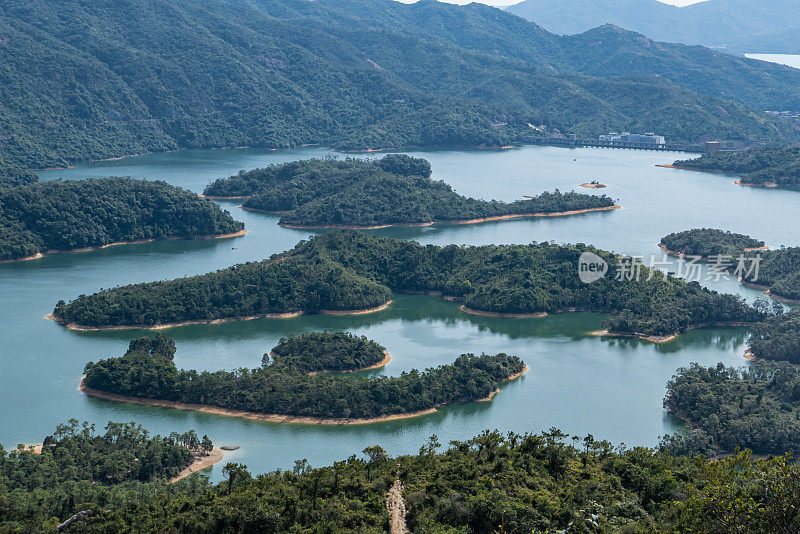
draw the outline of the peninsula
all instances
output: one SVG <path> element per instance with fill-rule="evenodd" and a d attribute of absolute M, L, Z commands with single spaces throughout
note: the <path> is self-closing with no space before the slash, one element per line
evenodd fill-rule
<path fill-rule="evenodd" d="M 34 183 L 12 187 L 0 187 L 0 261 L 34 259 L 48 253 L 85 251 L 114 245 L 173 239 L 203 239 L 241 236 L 245 233 L 244 224 L 235 220 L 212 201 L 199 198 L 191 192 L 162 181 L 149 181 L 126 178 L 106 178 L 100 179 L 56 181 Z"/>
<path fill-rule="evenodd" d="M 770 188 L 779 187 L 797 188 L 800 184 L 800 147 L 794 146 L 778 147 L 755 148 L 739 152 L 729 152 L 707 153 L 696 159 L 679 161 L 674 162 L 671 166 L 677 168 L 705 171 L 733 173 L 742 175 L 740 179 L 735 182 L 739 185 Z"/>

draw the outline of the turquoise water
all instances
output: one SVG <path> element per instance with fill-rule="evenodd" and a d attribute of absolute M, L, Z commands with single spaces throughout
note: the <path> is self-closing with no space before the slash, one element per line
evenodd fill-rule
<path fill-rule="evenodd" d="M 382 372 L 390 374 L 447 363 L 463 352 L 511 353 L 521 356 L 531 369 L 522 379 L 505 386 L 493 402 L 455 405 L 421 418 L 361 426 L 282 425 L 165 409 L 117 404 L 86 397 L 77 390 L 85 362 L 121 354 L 135 332 L 73 333 L 42 317 L 60 300 L 118 285 L 202 273 L 288 249 L 311 233 L 277 227 L 275 216 L 245 212 L 234 202 L 219 202 L 247 225 L 248 235 L 236 239 L 196 242 L 177 241 L 121 246 L 86 253 L 51 255 L 39 260 L 0 265 L 0 431 L 3 446 L 38 442 L 60 422 L 72 417 L 97 423 L 136 420 L 157 434 L 194 428 L 221 445 L 240 445 L 228 458 L 246 464 L 256 473 L 278 468 L 291 468 L 295 459 L 307 458 L 313 465 L 324 465 L 378 443 L 394 454 L 414 452 L 434 432 L 443 441 L 468 438 L 485 429 L 539 432 L 556 426 L 568 433 L 598 437 L 632 445 L 655 445 L 659 436 L 681 427 L 660 406 L 665 384 L 678 367 L 691 362 L 741 364 L 748 332 L 741 329 L 710 329 L 691 332 L 662 346 L 635 340 L 608 340 L 585 335 L 599 327 L 602 315 L 568 314 L 538 319 L 499 319 L 463 315 L 456 305 L 434 297 L 398 296 L 389 310 L 361 317 L 308 316 L 289 320 L 263 320 L 208 326 L 190 326 L 168 330 L 178 343 L 177 365 L 184 368 L 211 369 L 259 366 L 262 355 L 286 334 L 321 329 L 344 329 L 371 337 L 388 347 L 393 359 Z M 551 189 L 570 190 L 594 178 L 610 185 L 603 192 L 617 199 L 623 210 L 564 218 L 508 221 L 481 225 L 386 229 L 375 233 L 439 244 L 527 243 L 533 241 L 584 242 L 620 252 L 663 259 L 656 243 L 666 233 L 701 226 L 725 228 L 760 237 L 773 246 L 797 244 L 796 212 L 800 195 L 796 192 L 733 186 L 734 177 L 654 167 L 683 156 L 671 153 L 592 149 L 571 150 L 549 147 L 526 147 L 505 151 L 411 151 L 433 163 L 434 175 L 468 196 L 509 200 Z M 316 147 L 287 151 L 232 150 L 172 152 L 40 173 L 43 179 L 126 175 L 163 180 L 199 192 L 213 179 L 271 163 L 331 154 L 326 149 Z M 724 281 L 705 285 L 752 298 L 760 293 Z M 222 477 L 219 465 L 210 472 L 214 480 Z"/>

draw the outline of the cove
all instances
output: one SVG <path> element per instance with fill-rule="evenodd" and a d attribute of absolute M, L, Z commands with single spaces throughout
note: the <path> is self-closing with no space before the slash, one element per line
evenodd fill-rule
<path fill-rule="evenodd" d="M 747 332 L 743 329 L 707 329 L 690 332 L 663 346 L 631 339 L 612 340 L 587 335 L 600 327 L 601 315 L 569 314 L 527 319 L 507 319 L 467 315 L 457 305 L 435 297 L 398 295 L 388 309 L 371 315 L 347 317 L 315 316 L 174 328 L 167 331 L 178 342 L 177 365 L 184 368 L 211 369 L 258 366 L 262 356 L 286 334 L 325 329 L 345 329 L 385 344 L 393 359 L 384 369 L 370 372 L 390 374 L 451 362 L 461 352 L 518 354 L 531 369 L 520 379 L 504 386 L 492 402 L 456 405 L 417 419 L 353 427 L 273 424 L 176 410 L 119 404 L 90 398 L 77 391 L 85 362 L 121 354 L 137 332 L 71 332 L 44 318 L 58 301 L 106 287 L 202 273 L 287 250 L 312 232 L 278 227 L 278 216 L 247 212 L 235 201 L 218 201 L 246 224 L 249 234 L 232 240 L 159 242 L 114 247 L 85 253 L 53 255 L 34 261 L 0 265 L 0 441 L 7 449 L 21 442 L 36 442 L 70 416 L 102 425 L 109 421 L 136 421 L 157 434 L 194 428 L 219 444 L 242 447 L 226 455 L 226 461 L 244 462 L 252 472 L 291 468 L 295 459 L 307 458 L 316 467 L 346 457 L 374 443 L 396 454 L 414 452 L 434 432 L 441 440 L 466 439 L 485 429 L 539 432 L 557 426 L 564 431 L 634 445 L 654 445 L 660 436 L 683 425 L 666 415 L 661 405 L 665 384 L 678 367 L 690 363 L 742 365 Z M 705 226 L 746 233 L 766 241 L 769 246 L 796 245 L 795 217 L 798 192 L 737 187 L 730 176 L 654 167 L 685 156 L 675 153 L 543 147 L 523 147 L 504 151 L 407 151 L 432 161 L 435 179 L 443 179 L 463 195 L 508 201 L 554 189 L 594 192 L 577 186 L 595 179 L 609 185 L 596 193 L 612 195 L 624 209 L 562 218 L 508 221 L 470 225 L 439 225 L 423 228 L 389 228 L 370 232 L 436 244 L 528 243 L 532 241 L 583 242 L 627 254 L 664 257 L 656 243 L 667 233 Z M 199 193 L 213 179 L 258 166 L 331 154 L 327 149 L 315 147 L 283 151 L 244 150 L 186 151 L 151 155 L 39 173 L 44 180 L 123 175 L 164 180 Z M 731 281 L 703 281 L 708 287 L 753 298 L 761 294 Z M 220 465 L 210 471 L 215 480 L 222 478 Z"/>

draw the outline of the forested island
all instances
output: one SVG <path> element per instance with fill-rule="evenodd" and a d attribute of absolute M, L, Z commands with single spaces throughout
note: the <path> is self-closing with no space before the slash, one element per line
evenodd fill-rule
<path fill-rule="evenodd" d="M 244 224 L 234 219 L 210 200 L 202 199 L 190 191 L 159 181 L 149 181 L 126 178 L 105 178 L 82 180 L 52 181 L 12 187 L 0 187 L 0 260 L 11 260 L 35 257 L 44 253 L 72 251 L 105 246 L 118 243 L 178 238 L 187 239 L 225 237 L 243 233 Z"/>
<path fill-rule="evenodd" d="M 800 447 L 800 367 L 786 362 L 759 361 L 752 362 L 748 368 L 736 369 L 719 364 L 708 368 L 696 364 L 680 369 L 668 384 L 664 405 L 669 411 L 691 424 L 695 431 L 680 440 L 682 450 L 707 454 L 712 450 L 731 452 L 738 448 L 748 448 L 756 453 L 781 455 L 787 452 L 797 453 Z"/>
<path fill-rule="evenodd" d="M 311 352 L 309 361 L 299 361 L 297 365 L 284 365 L 281 358 L 276 358 L 276 364 L 248 370 L 205 372 L 178 370 L 173 361 L 175 346 L 171 339 L 161 334 L 155 338 L 146 337 L 133 340 L 125 356 L 87 363 L 81 388 L 86 394 L 126 402 L 136 402 L 234 415 L 266 420 L 329 423 L 362 423 L 429 413 L 446 404 L 491 398 L 501 383 L 521 375 L 527 368 L 518 357 L 499 354 L 495 356 L 464 354 L 452 364 L 420 371 L 414 370 L 396 377 L 369 377 L 308 372 L 322 370 L 318 350 Z M 320 341 L 331 345 L 331 338 L 317 337 Z M 315 343 L 308 338 L 302 344 Z"/>
<path fill-rule="evenodd" d="M 165 489 L 168 483 L 198 459 L 211 453 L 214 445 L 206 435 L 200 439 L 194 431 L 166 436 L 153 436 L 136 423 L 108 423 L 101 434 L 95 431 L 95 425 L 73 419 L 57 426 L 52 434 L 44 438 L 41 444 L 6 452 L 0 445 L 0 532 L 55 532 L 57 524 L 83 510 L 82 521 L 110 506 L 115 508 L 126 502 L 137 502 Z"/>
<path fill-rule="evenodd" d="M 753 238 L 749 236 L 722 230 L 703 228 L 674 233 L 661 239 L 660 246 L 668 253 L 679 256 L 695 256 L 706 260 L 713 256 L 726 256 L 733 258 L 740 256 L 747 252 L 765 248 L 765 242 Z"/>
<path fill-rule="evenodd" d="M 312 332 L 283 338 L 263 359 L 263 364 L 293 372 L 310 373 L 333 371 L 352 371 L 377 368 L 387 364 L 390 358 L 384 347 L 364 336 L 358 336 L 345 332 Z"/>
<path fill-rule="evenodd" d="M 755 148 L 739 152 L 721 152 L 704 154 L 698 159 L 677 161 L 672 165 L 678 168 L 735 173 L 743 175 L 737 182 L 742 185 L 765 187 L 800 187 L 800 146 L 788 146 L 786 147 L 777 147 Z"/>
<path fill-rule="evenodd" d="M 400 154 L 390 154 L 376 161 L 349 158 L 342 161 L 334 158 L 298 161 L 245 172 L 213 182 L 204 190 L 204 195 L 213 198 L 245 198 L 243 207 L 250 210 L 282 213 L 279 224 L 286 227 L 373 228 L 395 225 L 426 225 L 438 222 L 477 222 L 527 216 L 544 216 L 616 209 L 614 202 L 610 197 L 574 193 L 543 193 L 536 198 L 511 202 L 485 201 L 461 196 L 444 182 L 431 180 L 431 166 L 427 160 Z"/>
<path fill-rule="evenodd" d="M 578 260 L 583 252 L 593 252 L 612 265 L 624 259 L 583 244 L 565 246 L 548 243 L 521 245 L 463 247 L 454 245 L 441 247 L 347 231 L 339 231 L 314 237 L 291 250 L 263 262 L 242 264 L 208 274 L 178 279 L 118 287 L 57 304 L 52 317 L 71 328 L 129 328 L 161 326 L 190 322 L 232 320 L 283 314 L 313 313 L 331 310 L 360 310 L 380 307 L 390 300 L 393 292 L 439 294 L 464 302 L 463 310 L 495 314 L 522 314 L 533 315 L 581 310 L 614 314 L 603 325 L 612 333 L 646 336 L 667 336 L 714 323 L 749 323 L 761 319 L 764 314 L 747 305 L 740 297 L 717 293 L 662 273 L 651 273 L 646 266 L 636 265 L 640 276 L 620 277 L 609 275 L 591 284 L 583 284 L 578 277 Z"/>
<path fill-rule="evenodd" d="M 255 476 L 243 464 L 229 463 L 223 468 L 224 480 L 214 486 L 201 476 L 167 488 L 163 482 L 102 484 L 75 488 L 71 486 L 26 488 L 32 482 L 40 484 L 49 478 L 27 476 L 31 471 L 50 463 L 27 452 L 8 454 L 0 448 L 0 528 L 13 532 L 53 532 L 57 524 L 80 512 L 70 531 L 93 533 L 128 531 L 152 533 L 167 531 L 205 533 L 226 533 L 315 531 L 321 525 L 338 532 L 387 533 L 392 518 L 386 506 L 390 494 L 397 491 L 404 504 L 403 520 L 409 532 L 552 532 L 566 529 L 583 532 L 730 532 L 727 526 L 733 523 L 746 532 L 796 532 L 800 527 L 797 516 L 787 512 L 800 506 L 799 468 L 788 457 L 754 459 L 746 451 L 718 461 L 684 457 L 640 447 L 628 449 L 591 437 L 570 436 L 555 429 L 541 434 L 484 432 L 472 438 L 442 446 L 436 434 L 420 445 L 419 453 L 394 457 L 376 444 L 328 466 L 316 467 L 299 458 L 293 468 Z M 114 456 L 104 453 L 94 456 L 94 464 L 103 465 Z M 57 475 L 72 479 L 72 466 Z"/>

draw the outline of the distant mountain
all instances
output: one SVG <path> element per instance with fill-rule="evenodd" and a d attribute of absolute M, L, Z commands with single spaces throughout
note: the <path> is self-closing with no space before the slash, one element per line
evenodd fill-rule
<path fill-rule="evenodd" d="M 611 24 L 644 34 L 655 40 L 689 44 L 697 44 L 740 53 L 800 53 L 800 3 L 796 0 L 708 0 L 679 8 L 654 0 L 526 0 L 508 8 L 509 12 L 530 20 L 557 34 L 577 34 L 605 24 Z"/>
<path fill-rule="evenodd" d="M 705 138 L 744 139 L 779 142 L 798 138 L 796 125 L 765 115 L 764 109 L 800 109 L 800 70 L 737 58 L 703 49 L 656 44 L 638 35 L 609 28 L 580 37 L 560 37 L 514 15 L 480 4 L 458 6 L 425 0 L 409 5 L 387 0 L 43 0 L 4 0 L 0 5 L 0 161 L 31 168 L 61 165 L 83 159 L 183 148 L 208 148 L 238 146 L 284 147 L 316 143 L 347 149 L 385 148 L 407 146 L 499 146 L 536 133 L 529 125 L 592 136 L 612 130 L 657 131 L 672 141 L 694 142 Z"/>

